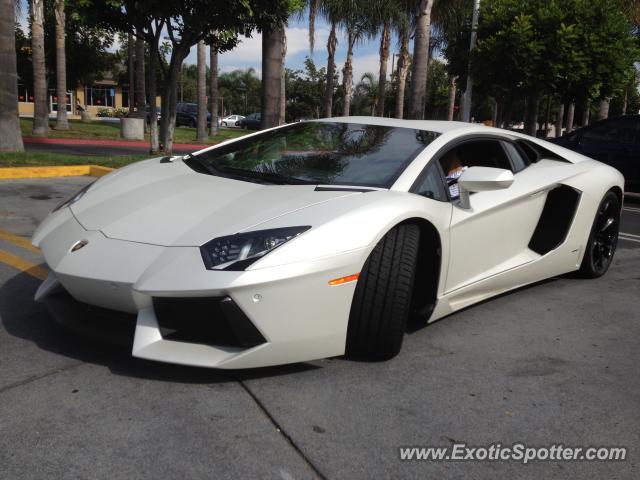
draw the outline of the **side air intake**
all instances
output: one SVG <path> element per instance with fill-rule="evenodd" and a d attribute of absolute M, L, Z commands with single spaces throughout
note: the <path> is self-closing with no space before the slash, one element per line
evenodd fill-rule
<path fill-rule="evenodd" d="M 556 248 L 564 242 L 567 236 L 575 215 L 580 200 L 581 192 L 571 187 L 564 185 L 560 185 L 549 192 L 540 218 L 528 246 L 533 251 L 541 255 L 545 254 Z"/>

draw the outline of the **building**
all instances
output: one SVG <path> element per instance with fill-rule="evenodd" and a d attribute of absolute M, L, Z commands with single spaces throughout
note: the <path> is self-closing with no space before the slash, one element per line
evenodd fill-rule
<path fill-rule="evenodd" d="M 129 107 L 128 86 L 118 85 L 116 81 L 109 79 L 102 79 L 89 86 L 79 85 L 76 89 L 67 92 L 67 110 L 72 119 L 75 116 L 79 117 L 82 110 L 86 110 L 93 116 L 98 116 L 98 112 L 102 109 L 107 108 L 117 109 Z M 20 116 L 33 116 L 34 109 L 33 94 L 26 85 L 18 84 L 18 103 Z M 55 89 L 49 89 L 49 110 L 53 113 L 57 111 L 57 97 Z M 156 99 L 156 106 L 162 106 L 159 95 Z"/>

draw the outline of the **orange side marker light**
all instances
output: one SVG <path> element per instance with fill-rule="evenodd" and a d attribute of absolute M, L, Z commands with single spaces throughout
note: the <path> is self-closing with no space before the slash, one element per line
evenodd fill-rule
<path fill-rule="evenodd" d="M 360 273 L 356 273 L 351 275 L 331 280 L 328 282 L 330 286 L 335 286 L 354 281 L 357 281 L 360 275 Z"/>

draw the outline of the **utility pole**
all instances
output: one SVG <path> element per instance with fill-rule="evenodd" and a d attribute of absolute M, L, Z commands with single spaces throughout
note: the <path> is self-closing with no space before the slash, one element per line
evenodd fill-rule
<path fill-rule="evenodd" d="M 470 122 L 471 118 L 471 110 L 472 96 L 473 82 L 470 71 L 471 61 L 469 61 L 467 76 L 466 88 L 463 99 L 462 112 L 462 121 L 466 122 Z M 478 21 L 480 4 L 480 0 L 474 0 L 472 22 L 472 27 L 470 43 L 470 55 L 476 45 Z"/>

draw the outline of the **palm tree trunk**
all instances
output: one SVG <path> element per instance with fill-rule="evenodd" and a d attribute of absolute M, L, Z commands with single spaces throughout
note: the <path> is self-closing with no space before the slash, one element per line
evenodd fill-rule
<path fill-rule="evenodd" d="M 211 117 L 210 134 L 213 136 L 218 134 L 218 99 L 219 95 L 218 90 L 218 55 L 217 48 L 212 44 L 210 47 L 210 88 L 210 107 Z"/>
<path fill-rule="evenodd" d="M 412 72 L 411 95 L 409 117 L 413 119 L 422 119 L 424 115 L 426 96 L 426 89 L 428 69 L 430 33 L 431 16 L 431 12 L 433 5 L 433 0 L 420 0 L 414 40 L 414 48 Z"/>
<path fill-rule="evenodd" d="M 48 98 L 44 44 L 44 0 L 31 0 L 31 18 L 32 40 L 32 56 L 34 92 L 34 119 L 32 132 L 34 136 L 46 136 L 49 130 L 48 121 L 48 115 L 47 96 Z"/>
<path fill-rule="evenodd" d="M 570 133 L 573 129 L 575 110 L 575 102 L 574 104 L 573 102 L 569 104 L 567 113 L 566 126 L 566 133 Z"/>
<path fill-rule="evenodd" d="M 0 18 L 0 138 L 0 152 L 20 152 L 24 150 L 19 120 L 18 109 L 17 69 L 16 65 L 14 0 L 0 0 L 0 11 L 5 12 Z"/>
<path fill-rule="evenodd" d="M 603 99 L 599 102 L 597 120 L 602 120 L 608 118 L 610 105 L 611 97 L 608 97 Z"/>
<path fill-rule="evenodd" d="M 336 65 L 335 64 L 335 54 L 337 43 L 336 26 L 335 22 L 332 22 L 330 34 L 328 38 L 327 45 L 328 56 L 327 65 L 326 82 L 324 104 L 324 117 L 328 118 L 332 117 L 333 97 L 334 87 L 333 82 L 335 74 Z"/>
<path fill-rule="evenodd" d="M 149 58 L 148 71 L 149 77 L 148 88 L 148 92 L 150 100 L 149 111 L 150 148 L 151 153 L 157 153 L 160 149 L 159 142 L 157 112 L 156 98 L 157 94 L 157 87 L 156 74 L 158 62 L 158 44 L 160 35 L 158 32 L 153 42 L 149 42 Z M 132 92 L 133 85 L 130 85 L 130 92 Z"/>
<path fill-rule="evenodd" d="M 285 61 L 286 54 L 287 48 L 287 44 L 286 31 L 283 30 L 282 40 L 281 79 L 280 99 L 279 112 L 279 125 L 285 124 L 286 120 L 286 94 Z"/>
<path fill-rule="evenodd" d="M 556 138 L 561 136 L 562 134 L 562 130 L 564 119 L 564 103 L 561 102 L 558 106 L 558 111 L 555 124 L 555 136 Z"/>
<path fill-rule="evenodd" d="M 353 51 L 355 40 L 355 36 L 353 30 L 349 28 L 348 33 L 348 46 L 347 55 L 343 70 L 343 88 L 344 92 L 343 103 L 343 116 L 350 116 L 350 106 L 352 97 L 353 83 Z"/>
<path fill-rule="evenodd" d="M 583 104 L 583 110 L 582 114 L 581 127 L 587 126 L 589 124 L 590 118 L 590 113 L 591 103 L 589 100 L 585 100 Z"/>
<path fill-rule="evenodd" d="M 376 115 L 381 117 L 384 116 L 385 98 L 385 91 L 387 72 L 387 63 L 388 63 L 391 35 L 390 20 L 385 20 L 383 27 L 383 31 L 381 36 L 380 51 L 380 65 L 378 83 L 378 98 L 377 102 Z"/>
<path fill-rule="evenodd" d="M 527 102 L 525 112 L 524 133 L 535 137 L 537 132 L 537 122 L 539 103 L 539 96 L 537 92 L 531 92 L 527 98 Z"/>
<path fill-rule="evenodd" d="M 449 81 L 449 92 L 447 112 L 447 120 L 452 121 L 454 117 L 455 109 L 455 103 L 457 91 L 457 86 L 456 82 L 457 80 L 457 76 L 450 76 Z"/>
<path fill-rule="evenodd" d="M 128 117 L 135 117 L 135 49 L 134 38 L 132 34 L 128 32 L 127 37 L 128 73 L 129 80 L 128 95 Z"/>
<path fill-rule="evenodd" d="M 55 0 L 55 17 L 56 23 L 55 30 L 56 58 L 57 100 L 57 116 L 55 130 L 68 130 L 69 126 L 68 124 L 66 102 L 67 95 L 66 74 L 65 27 L 66 20 L 64 8 L 65 4 L 64 0 Z"/>
<path fill-rule="evenodd" d="M 166 153 L 171 153 L 173 145 L 176 117 L 176 110 L 178 95 L 178 82 L 183 61 L 186 56 L 189 52 L 182 44 L 179 48 L 175 48 L 172 52 L 168 70 L 167 71 L 164 94 L 162 98 L 161 119 L 159 136 L 160 146 L 161 150 Z"/>
<path fill-rule="evenodd" d="M 401 44 L 400 53 L 397 66 L 397 90 L 395 110 L 395 117 L 401 119 L 404 117 L 404 107 L 406 83 L 409 68 L 410 58 L 408 47 L 409 45 L 409 32 L 406 28 L 401 34 Z"/>
<path fill-rule="evenodd" d="M 197 43 L 197 133 L 196 140 L 200 143 L 204 143 L 208 137 L 207 132 L 207 116 L 206 81 L 206 47 L 204 41 L 202 40 Z"/>
<path fill-rule="evenodd" d="M 270 128 L 278 125 L 280 112 L 280 100 L 282 69 L 282 53 L 284 29 L 283 25 L 275 25 L 270 30 L 263 32 L 262 39 L 262 101 L 261 124 L 261 128 Z"/>
<path fill-rule="evenodd" d="M 136 75 L 136 88 L 137 110 L 137 118 L 146 118 L 146 101 L 145 82 L 146 84 L 145 75 L 145 43 L 143 38 L 137 37 L 135 45 L 136 53 L 136 67 L 135 71 Z M 141 28 L 137 35 L 142 35 L 142 30 Z"/>

